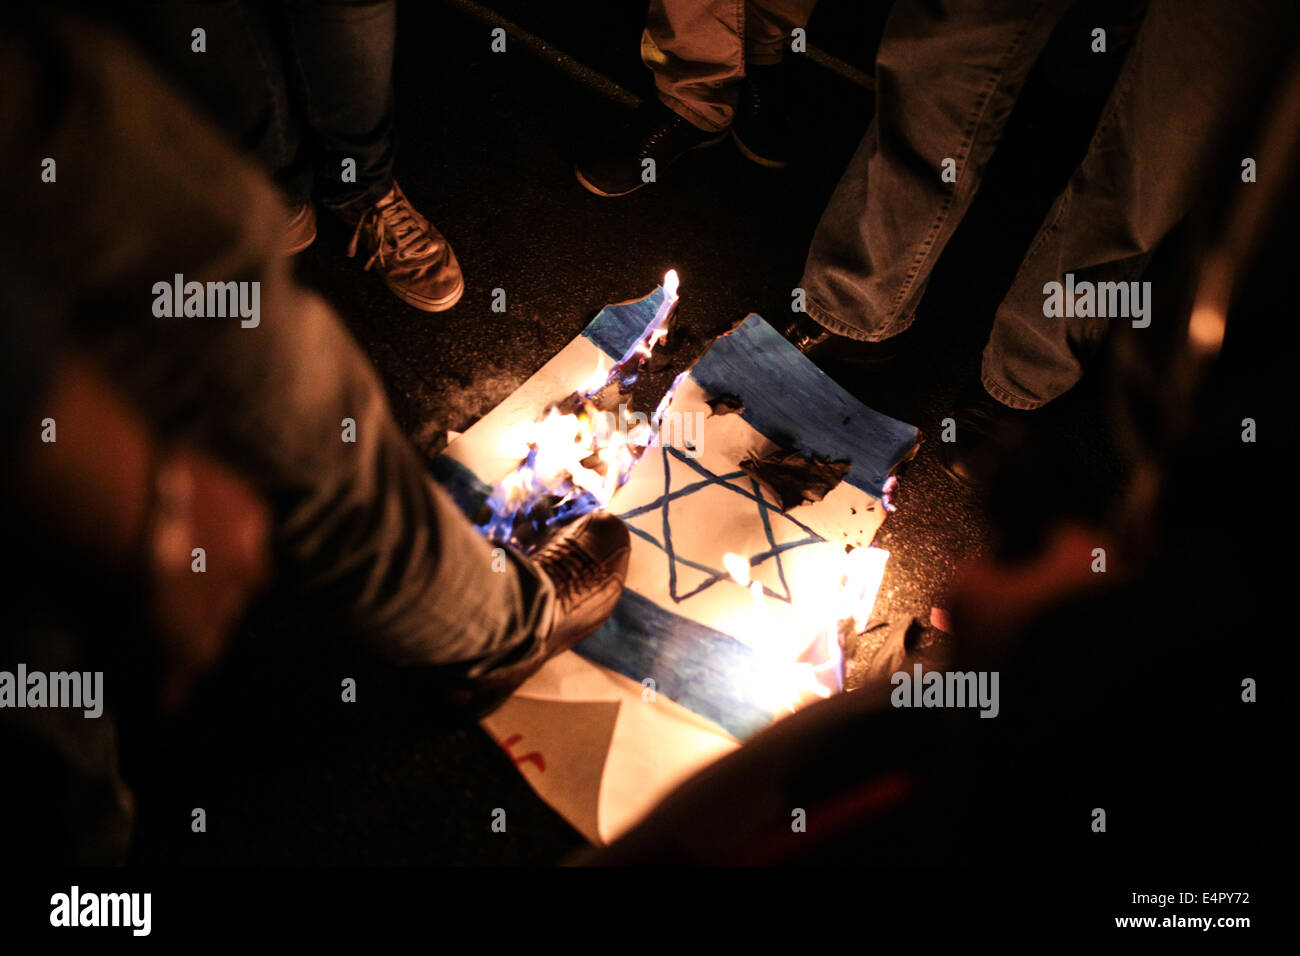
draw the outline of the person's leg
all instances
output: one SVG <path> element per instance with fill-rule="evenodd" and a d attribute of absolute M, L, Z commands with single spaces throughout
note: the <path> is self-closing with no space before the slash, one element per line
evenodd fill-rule
<path fill-rule="evenodd" d="M 806 27 L 817 0 L 749 0 L 746 4 L 744 27 L 744 63 L 746 71 L 755 66 L 769 66 L 781 63 L 791 43 L 793 29 Z"/>
<path fill-rule="evenodd" d="M 262 319 L 256 328 L 243 328 L 238 321 L 215 319 L 150 322 L 115 331 L 100 347 L 118 376 L 149 410 L 163 436 L 209 451 L 255 481 L 273 504 L 275 531 L 274 543 L 282 580 L 312 603 L 315 612 L 355 633 L 378 654 L 400 664 L 442 665 L 468 681 L 486 675 L 498 664 L 526 657 L 550 619 L 551 591 L 526 563 L 503 551 L 496 555 L 432 478 L 393 420 L 374 369 L 326 303 L 269 274 L 262 279 Z"/>
<path fill-rule="evenodd" d="M 784 57 L 792 41 L 793 30 L 806 26 L 816 0 L 749 0 L 746 8 L 744 46 L 745 77 L 735 109 L 731 133 L 742 155 L 760 165 L 771 168 L 782 168 L 790 162 L 794 137 L 789 124 L 789 100 L 785 75 Z"/>
<path fill-rule="evenodd" d="M 393 79 L 397 0 L 283 0 L 281 7 L 288 46 L 284 54 L 306 124 L 304 133 L 316 173 L 315 198 L 355 229 L 347 254 L 364 259 L 365 268 L 378 271 L 392 292 L 408 304 L 425 311 L 442 311 L 453 307 L 465 290 L 462 272 L 449 242 L 430 221 L 414 208 L 394 179 Z"/>
<path fill-rule="evenodd" d="M 1069 3 L 1065 0 L 993 0 L 979 4 L 901 0 L 889 15 L 877 60 L 877 113 L 825 210 L 811 244 L 801 284 L 806 294 L 807 313 L 824 329 L 849 338 L 875 342 L 901 333 L 909 324 L 934 264 L 972 202 L 1025 78 Z M 945 167 L 954 171 L 956 182 L 944 181 Z"/>
<path fill-rule="evenodd" d="M 651 0 L 641 45 L 643 63 L 653 72 L 658 96 L 669 108 L 701 130 L 719 132 L 730 127 L 744 66 L 745 0 Z"/>
<path fill-rule="evenodd" d="M 299 119 L 294 116 L 284 70 L 264 8 L 249 0 L 219 0 L 210 3 L 193 0 L 130 0 L 118 9 L 117 15 L 132 38 L 198 102 L 238 146 L 254 158 L 282 189 L 292 209 L 307 203 L 311 189 L 311 170 L 300 150 Z M 202 29 L 203 52 L 196 52 L 194 30 Z"/>
<path fill-rule="evenodd" d="M 1081 378 L 1084 362 L 1114 322 L 1135 318 L 1045 317 L 1045 286 L 1072 274 L 1076 283 L 1137 281 L 1155 247 L 1185 215 L 1194 199 L 1215 172 L 1222 177 L 1216 190 L 1243 188 L 1239 156 L 1222 168 L 1214 166 L 1239 119 L 1258 110 L 1267 91 L 1259 89 L 1294 45 L 1283 7 L 1265 0 L 1213 0 L 1190 6 L 1168 0 L 1152 0 L 1083 161 L 1049 211 L 998 311 L 983 357 L 982 380 L 986 392 L 1010 408 L 1033 409 L 1063 394 Z"/>
<path fill-rule="evenodd" d="M 756 60 L 779 65 L 782 40 L 794 25 L 805 22 L 814 0 L 764 0 L 765 11 L 748 10 L 746 0 L 652 0 L 642 38 L 642 60 L 654 75 L 657 95 L 620 125 L 584 147 L 575 165 L 575 176 L 586 190 L 604 197 L 623 196 L 660 179 L 666 169 L 690 151 L 718 144 L 731 131 L 742 153 L 755 162 L 772 167 L 786 166 L 789 134 L 782 117 L 784 92 L 777 65 L 745 65 L 747 30 L 754 19 Z M 767 83 L 757 83 L 756 71 L 765 71 Z"/>
<path fill-rule="evenodd" d="M 315 195 L 322 204 L 355 218 L 382 198 L 392 187 L 394 148 L 393 103 L 393 74 L 397 10 L 396 0 L 286 0 L 281 5 L 288 44 L 285 57 L 306 124 L 316 179 Z"/>
<path fill-rule="evenodd" d="M 817 0 L 710 0 L 706 4 L 689 0 L 652 0 L 642 38 L 642 60 L 653 72 L 658 95 L 665 104 L 699 128 L 716 132 L 729 128 L 734 117 L 737 94 L 748 67 L 780 64 L 794 28 L 805 26 Z"/>

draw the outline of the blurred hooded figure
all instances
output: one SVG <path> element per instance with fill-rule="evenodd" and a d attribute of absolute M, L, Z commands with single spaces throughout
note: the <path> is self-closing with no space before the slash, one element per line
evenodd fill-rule
<path fill-rule="evenodd" d="M 238 624 L 269 583 L 314 623 L 329 622 L 377 659 L 418 672 L 422 704 L 463 717 L 490 711 L 546 660 L 596 629 L 619 600 L 629 541 L 619 520 L 596 513 L 563 528 L 530 556 L 491 547 L 432 478 L 394 421 L 375 370 L 325 302 L 293 283 L 281 243 L 285 212 L 272 184 L 208 126 L 120 39 L 77 18 L 25 12 L 1 18 L 0 152 L 6 220 L 24 225 L 1 237 L 4 463 L 1 519 L 15 563 L 3 582 L 8 629 L 0 638 L 0 672 L 72 670 L 105 674 L 102 716 L 55 708 L 0 708 L 2 758 L 29 768 L 20 785 L 0 788 L 1 811 L 16 831 L 5 851 L 41 862 L 120 863 L 131 839 L 132 800 L 118 769 L 116 728 L 123 711 L 152 722 L 156 704 L 173 713 L 221 658 Z M 250 315 L 188 310 L 190 286 L 252 289 Z M 186 310 L 171 308 L 177 286 L 186 289 Z"/>

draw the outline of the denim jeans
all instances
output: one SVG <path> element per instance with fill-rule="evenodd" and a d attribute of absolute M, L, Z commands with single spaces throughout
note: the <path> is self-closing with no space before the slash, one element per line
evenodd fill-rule
<path fill-rule="evenodd" d="M 392 75 L 396 32 L 396 0 L 217 0 L 130 0 L 121 12 L 128 31 L 202 104 L 235 142 L 256 157 L 282 188 L 294 207 L 313 198 L 351 218 L 370 206 L 392 188 L 394 151 Z M 206 53 L 194 53 L 191 32 L 198 26 L 206 31 Z M 344 160 L 355 161 L 355 181 L 343 181 Z"/>
<path fill-rule="evenodd" d="M 769 65 L 779 63 L 791 39 L 792 29 L 805 26 L 817 0 L 651 0 L 642 41 L 642 61 L 653 71 L 659 98 L 669 107 L 700 128 L 718 132 L 730 127 L 746 65 Z"/>
<path fill-rule="evenodd" d="M 1081 378 L 1084 362 L 1103 337 L 1111 319 L 1044 316 L 1044 286 L 1073 272 L 1077 281 L 1135 281 L 1156 246 L 1184 216 L 1199 190 L 1243 188 L 1239 168 L 1215 184 L 1210 177 L 1239 111 L 1259 108 L 1250 98 L 1260 78 L 1280 62 L 1291 39 L 1280 23 L 1287 5 L 1261 0 L 1152 0 L 1083 159 L 1043 222 L 996 314 L 982 362 L 982 384 L 991 395 L 1011 408 L 1034 409 L 1067 391 Z M 877 341 L 895 336 L 910 326 L 933 266 L 970 206 L 1024 81 L 1070 3 L 1066 0 L 988 0 L 981 2 L 899 0 L 889 15 L 877 60 L 877 107 L 874 119 L 824 212 L 811 244 L 801 283 L 810 315 L 830 331 L 860 340 Z M 942 180 L 944 159 L 955 159 L 956 183 Z"/>

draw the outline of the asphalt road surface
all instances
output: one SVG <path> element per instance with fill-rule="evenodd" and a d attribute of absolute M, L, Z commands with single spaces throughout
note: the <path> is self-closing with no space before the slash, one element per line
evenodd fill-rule
<path fill-rule="evenodd" d="M 452 311 L 434 316 L 409 309 L 344 254 L 347 234 L 329 223 L 299 262 L 300 276 L 331 300 L 383 374 L 398 419 L 428 456 L 504 398 L 581 330 L 602 305 L 646 295 L 670 266 L 682 276 L 682 320 L 701 327 L 756 311 L 775 321 L 787 313 L 817 218 L 873 112 L 869 75 L 885 6 L 825 0 L 808 28 L 817 56 L 794 60 L 798 163 L 784 172 L 749 164 L 729 142 L 688 156 L 651 187 L 619 200 L 598 198 L 581 189 L 571 170 L 576 147 L 652 91 L 638 52 L 644 2 L 596 0 L 560 4 L 514 0 L 429 0 L 400 10 L 397 73 L 397 176 L 408 196 L 451 239 L 466 274 L 466 295 Z M 552 863 L 581 846 L 583 839 L 535 796 L 505 756 L 477 726 L 445 726 L 421 710 L 418 684 L 368 669 L 332 635 L 294 609 L 279 609 L 254 626 L 187 722 L 163 731 L 142 732 L 123 758 L 140 795 L 136 860 L 172 863 Z M 1080 24 L 1069 20 L 1032 77 L 974 208 L 945 253 L 918 315 L 915 346 L 904 359 L 870 376 L 828 366 L 826 370 L 867 403 L 936 437 L 956 393 L 975 373 L 993 312 L 1045 210 L 1082 154 L 1119 58 L 1081 57 L 1067 32 Z M 959 562 L 991 546 L 984 508 L 943 474 L 931 439 L 909 466 L 877 543 L 893 552 L 876 609 L 878 622 L 928 620 Z M 1112 460 L 1102 433 L 1096 384 L 1088 380 L 1055 409 L 1054 432 L 1107 475 Z M 358 703 L 341 706 L 337 687 L 342 676 L 359 676 Z M 491 28 L 507 22 L 507 52 L 490 52 Z M 190 811 L 207 810 L 208 833 L 190 833 Z M 490 831 L 492 810 L 507 808 L 507 833 Z M 850 648 L 851 666 L 874 650 L 866 638 Z M 497 287 L 508 296 L 504 315 L 489 308 Z"/>

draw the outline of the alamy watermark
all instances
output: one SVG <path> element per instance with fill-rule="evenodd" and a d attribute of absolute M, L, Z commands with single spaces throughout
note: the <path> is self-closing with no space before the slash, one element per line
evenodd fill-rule
<path fill-rule="evenodd" d="M 72 885 L 68 893 L 56 893 L 51 896 L 50 924 L 54 927 L 121 927 L 130 928 L 134 936 L 148 936 L 151 931 L 151 892 L 100 893 L 82 892 L 79 886 Z"/>
<path fill-rule="evenodd" d="M 159 281 L 152 286 L 154 298 L 153 315 L 160 318 L 196 317 L 203 318 L 239 317 L 243 328 L 256 328 L 260 323 L 260 281 L 197 282 L 185 280 L 183 274 L 174 274 L 173 282 Z"/>
<path fill-rule="evenodd" d="M 25 663 L 18 663 L 14 672 L 0 669 L 0 708 L 60 708 L 83 709 L 84 717 L 94 719 L 103 714 L 103 672 L 47 672 L 35 670 L 29 671 Z"/>
<path fill-rule="evenodd" d="M 1065 283 L 1054 281 L 1046 283 L 1043 288 L 1044 299 L 1043 316 L 1052 318 L 1071 317 L 1124 318 L 1131 319 L 1133 328 L 1147 328 L 1151 321 L 1151 285 L 1150 281 L 1108 282 L 1075 281 L 1074 273 L 1065 273 Z"/>
<path fill-rule="evenodd" d="M 890 683 L 895 687 L 890 696 L 891 704 L 896 708 L 980 708 L 980 718 L 995 718 L 1000 711 L 999 694 L 999 672 L 995 671 L 923 671 L 922 665 L 918 663 L 913 665 L 913 672 L 899 671 L 891 675 Z"/>
<path fill-rule="evenodd" d="M 705 422 L 710 414 L 705 411 L 684 412 L 665 410 L 658 424 L 658 445 L 679 450 L 688 458 L 695 459 L 701 454 L 701 441 Z M 641 446 L 646 444 L 653 433 L 650 416 L 643 412 L 630 410 L 626 404 L 620 404 L 616 411 L 595 411 L 590 414 L 602 420 L 593 424 L 597 434 L 603 436 L 619 435 L 623 446 Z M 602 444 L 609 445 L 608 436 Z"/>

